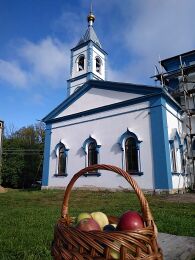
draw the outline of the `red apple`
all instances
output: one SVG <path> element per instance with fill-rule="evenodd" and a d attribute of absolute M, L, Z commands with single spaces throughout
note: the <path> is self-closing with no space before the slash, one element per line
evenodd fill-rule
<path fill-rule="evenodd" d="M 117 230 L 123 231 L 126 230 L 131 231 L 135 231 L 144 227 L 144 223 L 143 219 L 139 213 L 135 211 L 128 211 L 124 213 L 120 218 L 117 226 Z"/>
<path fill-rule="evenodd" d="M 101 230 L 101 229 L 99 225 L 93 218 L 85 218 L 81 220 L 80 220 L 76 226 L 76 228 L 82 231 L 97 231 Z"/>

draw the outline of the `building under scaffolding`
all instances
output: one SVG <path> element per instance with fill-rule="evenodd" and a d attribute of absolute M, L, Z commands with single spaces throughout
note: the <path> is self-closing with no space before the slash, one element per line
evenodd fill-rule
<path fill-rule="evenodd" d="M 152 77 L 157 81 L 160 81 L 162 87 L 166 88 L 167 90 L 172 96 L 180 105 L 184 112 L 183 115 L 183 133 L 179 133 L 183 136 L 184 143 L 186 143 L 186 151 L 183 155 L 183 167 L 186 174 L 190 176 L 191 187 L 194 188 L 195 178 L 195 115 L 195 50 L 185 53 L 166 59 L 160 61 L 160 72 L 157 68 L 157 74 Z"/>

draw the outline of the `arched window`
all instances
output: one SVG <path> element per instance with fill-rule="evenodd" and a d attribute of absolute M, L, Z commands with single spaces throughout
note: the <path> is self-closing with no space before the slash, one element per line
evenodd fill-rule
<path fill-rule="evenodd" d="M 102 63 L 100 58 L 98 56 L 96 59 L 96 72 L 101 73 L 101 63 Z"/>
<path fill-rule="evenodd" d="M 83 144 L 83 149 L 85 153 L 85 166 L 89 166 L 100 163 L 99 162 L 100 150 L 101 145 L 97 143 L 97 141 L 93 138 L 90 135 L 89 138 L 86 139 Z M 99 176 L 101 175 L 98 171 L 92 171 L 94 172 L 89 172 L 84 176 Z"/>
<path fill-rule="evenodd" d="M 132 132 L 128 131 L 130 130 L 128 128 L 127 131 L 123 134 L 121 136 L 119 140 L 119 144 L 122 151 L 122 168 L 126 170 L 128 173 L 141 176 L 142 174 L 143 176 L 143 172 L 141 172 L 140 149 L 140 143 L 143 141 L 138 140 L 137 136 Z"/>
<path fill-rule="evenodd" d="M 80 71 L 84 70 L 84 62 L 85 58 L 84 55 L 82 55 L 78 57 L 78 71 Z"/>
<path fill-rule="evenodd" d="M 97 144 L 95 140 L 93 141 L 91 141 L 88 145 L 88 166 L 90 166 L 98 163 L 98 159 Z"/>
<path fill-rule="evenodd" d="M 138 151 L 136 142 L 135 138 L 131 137 L 130 137 L 126 139 L 125 144 L 125 157 L 126 167 L 126 171 L 130 173 L 134 172 L 138 172 L 139 171 L 138 166 Z"/>
<path fill-rule="evenodd" d="M 58 175 L 64 175 L 66 171 L 66 161 L 65 148 L 63 144 L 59 147 L 59 151 L 58 164 Z"/>
<path fill-rule="evenodd" d="M 183 151 L 182 147 L 183 147 L 181 144 L 181 140 L 176 128 L 175 128 L 171 131 L 169 143 L 170 143 L 170 151 L 171 163 L 171 167 L 172 173 L 180 173 L 184 171 L 182 163 L 183 161 Z"/>
<path fill-rule="evenodd" d="M 67 173 L 67 163 L 68 153 L 69 149 L 64 145 L 63 140 L 61 141 L 56 145 L 55 149 L 56 161 L 56 165 L 55 176 L 65 176 L 69 175 Z"/>

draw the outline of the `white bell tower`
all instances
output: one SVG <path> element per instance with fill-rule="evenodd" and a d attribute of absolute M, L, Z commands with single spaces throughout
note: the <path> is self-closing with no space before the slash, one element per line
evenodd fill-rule
<path fill-rule="evenodd" d="M 88 22 L 88 27 L 85 33 L 80 40 L 76 46 L 71 51 L 71 69 L 70 73 L 71 77 L 68 81 L 68 95 L 72 94 L 86 82 L 89 80 L 106 80 L 106 64 L 107 54 L 102 48 L 99 40 L 94 30 L 93 25 L 95 18 L 91 10 L 87 18 Z"/>

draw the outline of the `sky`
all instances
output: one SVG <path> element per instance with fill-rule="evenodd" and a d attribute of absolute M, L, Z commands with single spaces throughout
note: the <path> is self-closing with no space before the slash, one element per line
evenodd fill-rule
<path fill-rule="evenodd" d="M 37 123 L 66 98 L 67 81 L 70 77 L 70 49 L 75 47 L 87 28 L 87 18 L 90 8 L 91 0 L 0 0 L 0 116 L 0 120 L 4 121 L 7 128 L 17 129 Z M 155 74 L 155 65 L 159 65 L 159 60 L 174 56 L 195 49 L 195 21 L 194 16 L 195 0 L 93 0 L 93 11 L 96 17 L 94 28 L 103 48 L 108 54 L 108 80 L 113 81 L 152 85 L 157 85 L 150 77 Z"/>

